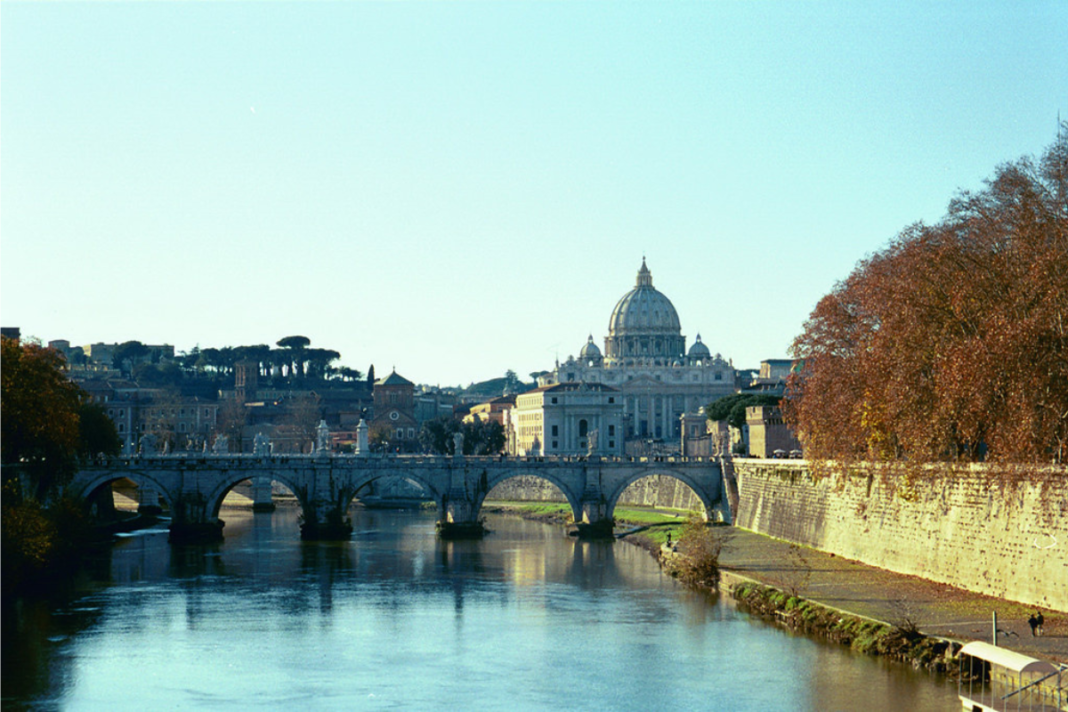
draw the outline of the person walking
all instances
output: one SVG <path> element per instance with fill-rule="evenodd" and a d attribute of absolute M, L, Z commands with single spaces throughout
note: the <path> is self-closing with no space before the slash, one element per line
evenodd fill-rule
<path fill-rule="evenodd" d="M 1035 627 L 1037 635 L 1042 636 L 1044 633 L 1043 627 L 1044 623 L 1044 617 L 1040 611 L 1036 611 L 1035 615 L 1036 625 Z"/>
<path fill-rule="evenodd" d="M 1034 638 L 1036 635 L 1036 631 L 1038 627 L 1038 620 L 1036 615 L 1032 614 L 1028 619 L 1028 623 L 1031 629 L 1031 633 Z"/>

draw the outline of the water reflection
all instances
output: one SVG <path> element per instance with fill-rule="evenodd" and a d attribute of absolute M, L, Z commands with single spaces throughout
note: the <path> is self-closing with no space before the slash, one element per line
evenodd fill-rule
<path fill-rule="evenodd" d="M 225 542 L 208 546 L 172 548 L 164 531 L 125 537 L 105 556 L 90 562 L 74 596 L 58 601 L 24 602 L 4 615 L 4 706 L 144 708 L 205 707 L 423 708 L 445 704 L 472 708 L 709 709 L 947 709 L 956 696 L 906 669 L 892 668 L 787 634 L 738 613 L 717 598 L 683 589 L 661 574 L 647 552 L 621 544 L 576 541 L 552 526 L 500 518 L 489 520 L 494 533 L 481 543 L 437 539 L 432 513 L 362 511 L 351 542 L 301 543 L 296 512 L 281 509 L 272 514 L 226 511 Z"/>

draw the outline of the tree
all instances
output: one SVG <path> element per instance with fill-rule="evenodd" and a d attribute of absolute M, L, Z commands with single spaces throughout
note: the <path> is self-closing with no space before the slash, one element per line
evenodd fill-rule
<path fill-rule="evenodd" d="M 285 415 L 277 431 L 291 443 L 295 452 L 303 452 L 306 447 L 310 450 L 314 450 L 316 432 L 321 416 L 318 395 L 311 393 L 290 398 L 285 401 Z"/>
<path fill-rule="evenodd" d="M 450 416 L 440 416 L 440 417 L 425 421 L 420 428 L 418 439 L 424 450 L 435 454 L 452 455 L 454 450 L 453 435 L 460 430 L 460 422 Z"/>
<path fill-rule="evenodd" d="M 1023 463 L 1065 462 L 1068 457 L 1068 127 L 1065 123 L 1060 136 L 1037 164 L 1027 158 L 1000 167 L 981 192 L 963 193 L 951 202 L 946 216 L 935 225 L 917 224 L 904 229 L 888 248 L 860 263 L 851 275 L 818 303 L 791 349 L 804 367 L 789 379 L 784 414 L 801 439 L 810 458 L 845 461 L 861 458 L 915 463 L 989 460 Z"/>
<path fill-rule="evenodd" d="M 357 381 L 363 378 L 363 374 L 359 370 L 344 366 L 342 366 L 337 368 L 336 372 L 345 382 Z"/>
<path fill-rule="evenodd" d="M 462 431 L 464 436 L 463 445 L 463 455 L 478 455 L 499 453 L 503 448 L 506 442 L 506 438 L 502 425 L 495 421 L 484 420 L 477 418 L 463 424 Z"/>
<path fill-rule="evenodd" d="M 334 350 L 319 348 L 308 349 L 304 352 L 305 358 L 308 364 L 308 376 L 313 378 L 324 379 L 330 364 L 340 358 L 340 353 Z"/>
<path fill-rule="evenodd" d="M 149 356 L 149 348 L 139 341 L 134 340 L 125 342 L 116 347 L 113 353 L 113 364 L 121 370 L 125 374 L 130 374 L 134 366 L 140 363 Z"/>
<path fill-rule="evenodd" d="M 184 375 L 178 363 L 171 361 L 158 364 L 145 362 L 137 364 L 133 369 L 132 376 L 139 386 L 145 387 L 158 388 L 166 387 L 177 388 L 182 382 Z"/>
<path fill-rule="evenodd" d="M 705 411 L 708 420 L 715 421 L 726 420 L 730 426 L 740 430 L 745 425 L 746 419 L 746 408 L 758 406 L 779 406 L 780 396 L 762 393 L 738 393 L 720 398 L 705 407 Z"/>
<path fill-rule="evenodd" d="M 221 403 L 215 427 L 215 435 L 225 435 L 232 450 L 239 453 L 243 451 L 243 439 L 244 429 L 248 420 L 248 407 L 236 398 L 229 398 Z"/>
<path fill-rule="evenodd" d="M 305 351 L 310 344 L 310 339 L 304 336 L 296 335 L 284 337 L 276 342 L 278 346 L 285 350 L 283 352 L 288 356 L 290 365 L 289 370 L 290 378 L 296 373 L 302 378 L 305 376 Z"/>
<path fill-rule="evenodd" d="M 79 428 L 78 451 L 84 457 L 91 457 L 101 454 L 112 456 L 118 456 L 122 449 L 122 442 L 112 421 L 107 415 L 102 405 L 96 403 L 84 402 L 79 406 Z"/>
<path fill-rule="evenodd" d="M 37 498 L 43 500 L 49 492 L 69 478 L 72 473 L 79 440 L 79 413 L 83 392 L 64 375 L 64 358 L 59 352 L 32 342 L 21 344 L 9 338 L 0 338 L 0 410 L 3 414 L 0 423 L 0 457 L 5 464 L 23 463 L 32 482 Z"/>

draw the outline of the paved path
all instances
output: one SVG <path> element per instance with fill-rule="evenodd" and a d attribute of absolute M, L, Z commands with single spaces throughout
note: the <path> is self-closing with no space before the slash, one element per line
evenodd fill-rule
<path fill-rule="evenodd" d="M 832 607 L 892 624 L 899 624 L 906 619 L 916 622 L 923 633 L 957 639 L 990 641 L 993 610 L 998 612 L 999 628 L 1008 631 L 1008 635 L 998 636 L 1000 645 L 1033 657 L 1068 663 L 1068 612 L 1044 610 L 1045 636 L 1032 637 L 1027 618 L 1036 608 L 972 593 L 912 576 L 894 573 L 803 547 L 793 547 L 788 543 L 741 529 L 732 529 L 732 538 L 719 557 L 724 570 L 785 590 L 795 589 L 800 596 Z"/>

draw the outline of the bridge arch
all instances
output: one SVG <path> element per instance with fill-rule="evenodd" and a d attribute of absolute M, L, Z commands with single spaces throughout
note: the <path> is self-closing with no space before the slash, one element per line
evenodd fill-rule
<path fill-rule="evenodd" d="M 477 517 L 488 494 L 498 485 L 508 480 L 518 477 L 533 477 L 547 481 L 559 489 L 564 496 L 571 509 L 576 522 L 582 520 L 581 493 L 576 493 L 564 479 L 548 472 L 518 467 L 512 470 L 496 471 L 492 474 L 486 473 L 485 487 L 478 486 L 473 515 Z"/>
<path fill-rule="evenodd" d="M 605 517 L 611 520 L 618 502 L 624 491 L 631 485 L 644 478 L 654 476 L 661 476 L 673 478 L 688 486 L 695 493 L 705 510 L 704 516 L 707 521 L 711 519 L 721 498 L 720 488 L 706 488 L 694 477 L 686 471 L 669 468 L 644 468 L 634 472 L 619 480 L 607 494 L 606 501 Z"/>
<path fill-rule="evenodd" d="M 297 500 L 301 513 L 307 512 L 307 502 L 306 493 L 296 486 L 293 480 L 285 470 L 264 469 L 260 471 L 236 470 L 227 471 L 227 476 L 219 480 L 206 496 L 207 510 L 210 514 L 211 519 L 218 519 L 226 495 L 237 485 L 244 481 L 261 477 L 280 482 L 291 491 Z"/>
<path fill-rule="evenodd" d="M 175 503 L 173 494 L 161 478 L 142 470 L 124 470 L 110 472 L 82 473 L 75 478 L 69 491 L 87 510 L 93 506 L 97 494 L 102 488 L 120 480 L 127 479 L 132 480 L 140 486 L 145 485 L 153 487 L 164 500 L 168 508 L 173 511 Z"/>
<path fill-rule="evenodd" d="M 444 493 L 439 492 L 432 481 L 417 470 L 407 471 L 388 469 L 362 471 L 355 475 L 343 490 L 342 511 L 347 510 L 355 499 L 361 490 L 379 480 L 394 479 L 400 479 L 416 485 L 422 489 L 440 507 Z"/>

